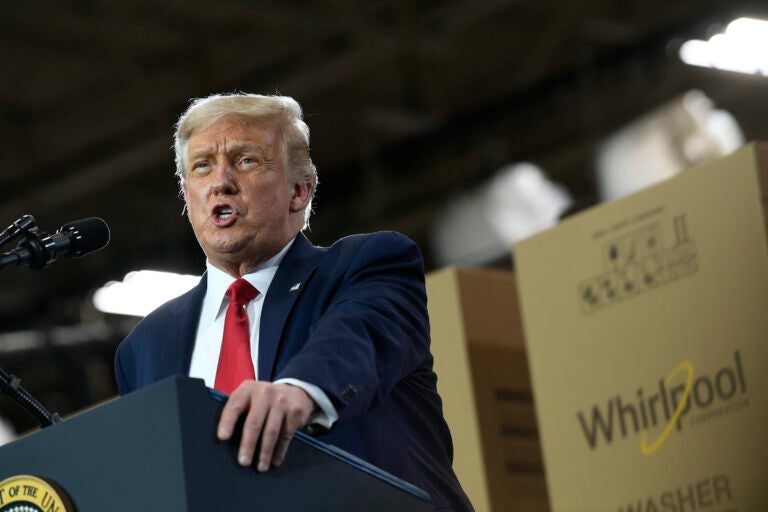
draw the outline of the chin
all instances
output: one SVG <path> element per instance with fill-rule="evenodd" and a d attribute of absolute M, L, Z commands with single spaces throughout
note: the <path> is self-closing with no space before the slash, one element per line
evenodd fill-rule
<path fill-rule="evenodd" d="M 239 239 L 233 239 L 222 237 L 218 237 L 214 240 L 209 240 L 206 245 L 207 247 L 207 252 L 218 254 L 223 256 L 236 254 L 241 251 L 246 247 L 247 243 L 246 241 Z"/>

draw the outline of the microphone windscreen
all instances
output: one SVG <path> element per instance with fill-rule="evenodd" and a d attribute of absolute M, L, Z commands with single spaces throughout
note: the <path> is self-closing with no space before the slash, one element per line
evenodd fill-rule
<path fill-rule="evenodd" d="M 96 217 L 91 217 L 70 222 L 61 227 L 58 232 L 66 234 L 70 239 L 71 245 L 66 255 L 73 257 L 79 257 L 104 248 L 108 243 L 110 239 L 110 232 L 107 224 L 103 219 Z"/>

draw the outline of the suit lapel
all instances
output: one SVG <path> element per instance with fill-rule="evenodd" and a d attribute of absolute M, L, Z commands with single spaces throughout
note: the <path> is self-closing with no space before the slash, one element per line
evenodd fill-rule
<path fill-rule="evenodd" d="M 301 232 L 281 263 L 270 285 L 266 295 L 261 317 L 259 333 L 258 380 L 272 380 L 278 349 L 286 320 L 298 297 L 302 292 L 313 272 L 317 263 L 320 251 L 313 246 Z"/>
<path fill-rule="evenodd" d="M 169 338 L 165 345 L 167 349 L 160 371 L 169 375 L 188 375 L 191 363 L 191 359 L 203 300 L 207 286 L 207 276 L 205 273 L 197 286 L 181 297 L 171 308 L 172 322 L 167 334 Z"/>

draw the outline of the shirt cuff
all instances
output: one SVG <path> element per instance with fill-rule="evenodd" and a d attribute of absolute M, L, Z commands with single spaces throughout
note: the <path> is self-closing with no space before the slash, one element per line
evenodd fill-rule
<path fill-rule="evenodd" d="M 325 392 L 321 390 L 318 386 L 293 378 L 283 378 L 274 381 L 274 384 L 289 384 L 303 389 L 318 406 L 318 410 L 313 413 L 308 420 L 308 424 L 318 424 L 327 429 L 331 429 L 333 425 L 338 419 L 338 413 Z"/>

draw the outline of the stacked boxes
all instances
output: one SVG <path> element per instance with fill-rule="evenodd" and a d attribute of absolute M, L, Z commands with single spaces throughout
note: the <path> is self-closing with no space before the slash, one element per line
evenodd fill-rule
<path fill-rule="evenodd" d="M 438 375 L 438 389 L 443 399 L 445 415 L 452 432 L 454 444 L 454 467 L 477 512 L 504 512 L 514 510 L 541 512 L 548 510 L 547 498 L 526 356 L 523 343 L 515 280 L 511 272 L 493 270 L 448 268 L 431 274 L 427 278 L 428 304 L 432 330 L 432 350 Z"/>
<path fill-rule="evenodd" d="M 595 207 L 517 245 L 514 252 L 524 326 L 552 511 L 622 511 L 627 512 L 768 511 L 768 442 L 764 434 L 768 421 L 768 264 L 764 199 L 768 194 L 768 144 L 750 144 L 726 158 L 700 165 L 660 184 L 620 200 Z"/>

